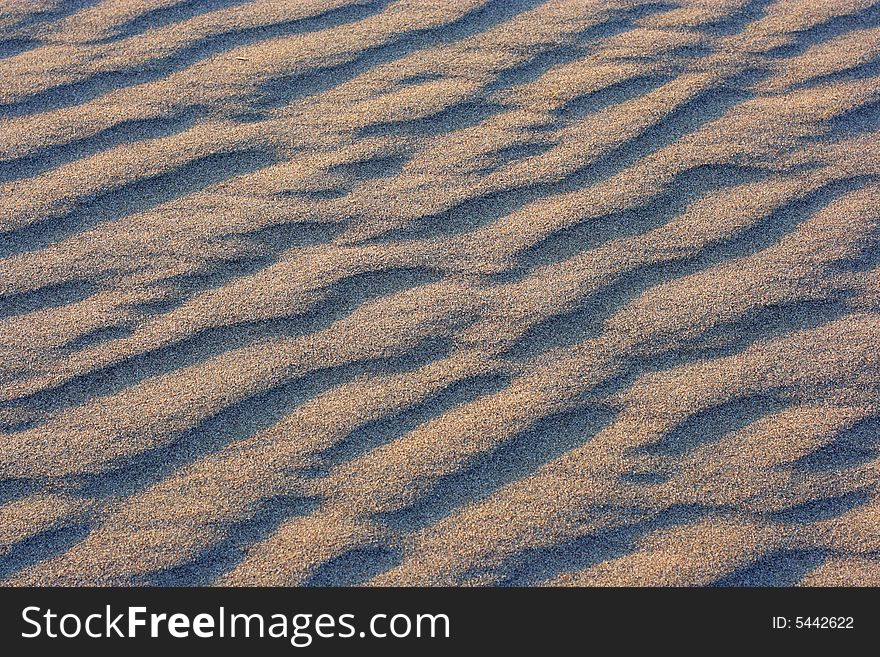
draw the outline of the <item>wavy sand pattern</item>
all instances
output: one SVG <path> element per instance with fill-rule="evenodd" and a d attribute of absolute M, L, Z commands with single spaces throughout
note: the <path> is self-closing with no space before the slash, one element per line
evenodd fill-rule
<path fill-rule="evenodd" d="M 0 12 L 0 577 L 7 584 L 451 585 L 880 585 L 880 4 L 875 0 L 445 0 L 4 0 Z"/>

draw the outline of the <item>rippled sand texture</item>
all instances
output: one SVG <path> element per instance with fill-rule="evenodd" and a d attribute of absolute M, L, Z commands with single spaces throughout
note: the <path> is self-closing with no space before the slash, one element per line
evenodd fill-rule
<path fill-rule="evenodd" d="M 676 0 L 671 2 L 552 0 L 288 0 L 4 0 L 0 10 L 0 574 L 5 584 L 450 585 L 880 585 L 880 6 L 876 0 Z"/>

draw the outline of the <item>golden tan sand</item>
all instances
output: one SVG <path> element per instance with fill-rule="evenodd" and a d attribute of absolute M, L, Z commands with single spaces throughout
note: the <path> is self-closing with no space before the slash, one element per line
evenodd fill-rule
<path fill-rule="evenodd" d="M 0 576 L 7 584 L 876 585 L 880 579 L 880 6 L 876 0 L 445 0 L 5 0 L 0 11 Z"/>

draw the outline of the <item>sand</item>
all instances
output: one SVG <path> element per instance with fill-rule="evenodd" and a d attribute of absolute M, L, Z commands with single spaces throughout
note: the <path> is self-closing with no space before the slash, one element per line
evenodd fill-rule
<path fill-rule="evenodd" d="M 7 585 L 879 585 L 880 575 L 880 4 L 874 0 L 544 0 L 4 0 L 0 12 L 0 581 Z"/>

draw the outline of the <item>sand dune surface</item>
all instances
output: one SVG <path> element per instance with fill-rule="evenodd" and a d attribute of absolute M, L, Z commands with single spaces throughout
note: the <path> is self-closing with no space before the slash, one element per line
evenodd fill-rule
<path fill-rule="evenodd" d="M 880 2 L 868 0 L 6 0 L 0 6 L 0 577 L 5 585 L 880 585 Z"/>

